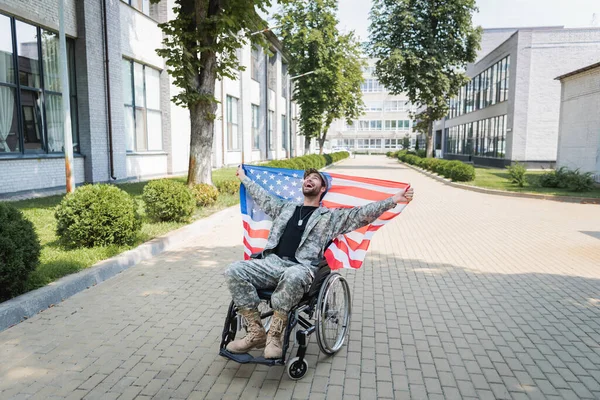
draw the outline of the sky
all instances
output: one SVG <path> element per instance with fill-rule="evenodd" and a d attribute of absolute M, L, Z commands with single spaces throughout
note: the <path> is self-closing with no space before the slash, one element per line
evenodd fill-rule
<path fill-rule="evenodd" d="M 474 23 L 485 28 L 559 25 L 567 27 L 586 27 L 593 26 L 592 22 L 595 12 L 596 16 L 596 26 L 600 27 L 600 0 L 477 0 L 479 11 L 474 17 Z M 361 40 L 367 40 L 369 23 L 368 16 L 372 2 L 368 0 L 339 0 L 339 10 L 338 17 L 340 21 L 340 29 L 344 31 L 354 30 Z"/>

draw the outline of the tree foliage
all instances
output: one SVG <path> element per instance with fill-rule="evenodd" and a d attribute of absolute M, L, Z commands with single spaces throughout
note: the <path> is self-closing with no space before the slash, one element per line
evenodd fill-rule
<path fill-rule="evenodd" d="M 375 73 L 381 83 L 393 94 L 406 93 L 411 103 L 427 109 L 418 116 L 421 123 L 420 127 L 427 126 L 428 144 L 428 156 L 432 156 L 433 144 L 431 139 L 433 122 L 444 117 L 448 111 L 448 99 L 457 94 L 459 90 L 469 79 L 464 73 L 467 63 L 475 61 L 481 37 L 481 27 L 473 27 L 472 16 L 477 9 L 475 0 L 374 0 L 371 12 L 370 39 L 370 52 L 372 57 L 378 59 Z"/>
<path fill-rule="evenodd" d="M 169 74 L 173 77 L 174 84 L 182 90 L 173 97 L 174 103 L 189 108 L 191 130 L 188 184 L 211 183 L 211 158 L 214 129 L 214 120 L 218 102 L 214 95 L 216 79 L 230 78 L 236 79 L 238 70 L 243 70 L 236 53 L 249 41 L 254 41 L 266 47 L 267 43 L 262 35 L 252 35 L 253 32 L 266 28 L 266 23 L 258 16 L 257 11 L 266 12 L 271 5 L 271 0 L 175 0 L 174 12 L 175 18 L 159 25 L 165 36 L 162 48 L 157 50 L 158 54 L 166 59 Z M 167 0 L 150 0 L 154 3 Z"/>
<path fill-rule="evenodd" d="M 321 151 L 329 128 L 335 119 L 344 118 L 349 121 L 357 118 L 363 112 L 361 85 L 363 81 L 362 68 L 364 64 L 362 50 L 353 33 L 341 34 L 337 27 L 337 0 L 292 0 L 282 6 L 282 10 L 275 18 L 281 27 L 279 32 L 285 51 L 290 57 L 288 70 L 291 75 L 299 75 L 315 71 L 313 74 L 298 78 L 294 89 L 293 98 L 300 107 L 299 121 L 301 133 L 305 138 L 305 150 L 313 137 L 318 139 Z"/>

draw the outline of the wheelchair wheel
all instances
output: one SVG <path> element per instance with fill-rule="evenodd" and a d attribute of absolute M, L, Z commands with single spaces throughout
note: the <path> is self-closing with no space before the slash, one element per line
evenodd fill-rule
<path fill-rule="evenodd" d="M 293 380 L 298 380 L 304 377 L 308 369 L 308 362 L 304 359 L 300 360 L 299 357 L 294 357 L 288 361 L 286 366 L 288 377 Z"/>
<path fill-rule="evenodd" d="M 264 329 L 268 332 L 271 322 L 273 313 L 269 304 L 269 301 L 265 300 L 261 300 L 259 304 L 258 309 L 260 313 L 262 318 L 261 318 Z M 243 328 L 247 333 L 247 321 L 238 314 L 241 321 L 239 324 L 240 328 L 244 327 Z"/>
<path fill-rule="evenodd" d="M 346 280 L 339 274 L 333 273 L 326 279 L 321 288 L 318 299 L 316 314 L 316 333 L 318 345 L 322 352 L 330 355 L 336 353 L 343 345 L 349 330 L 351 314 L 351 300 L 349 286 Z"/>

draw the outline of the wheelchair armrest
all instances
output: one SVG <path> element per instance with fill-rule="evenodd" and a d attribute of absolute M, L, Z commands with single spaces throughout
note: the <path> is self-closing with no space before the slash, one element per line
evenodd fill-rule
<path fill-rule="evenodd" d="M 254 253 L 250 255 L 250 259 L 262 259 L 263 257 L 262 251 L 261 253 Z"/>
<path fill-rule="evenodd" d="M 318 260 L 311 261 L 311 265 L 314 267 L 322 268 L 328 266 L 327 262 L 325 258 Z"/>

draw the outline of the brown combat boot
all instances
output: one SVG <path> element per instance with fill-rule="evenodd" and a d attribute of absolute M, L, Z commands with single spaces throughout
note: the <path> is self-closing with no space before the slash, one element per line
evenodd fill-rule
<path fill-rule="evenodd" d="M 248 332 L 246 336 L 240 339 L 235 340 L 229 343 L 225 348 L 232 353 L 244 354 L 253 349 L 259 349 L 264 347 L 267 339 L 266 333 L 261 321 L 261 319 L 259 311 L 255 309 L 241 309 L 237 311 L 247 320 L 247 328 Z"/>
<path fill-rule="evenodd" d="M 286 328 L 288 318 L 286 313 L 282 313 L 278 311 L 275 311 L 269 330 L 266 342 L 266 347 L 264 353 L 264 357 L 268 359 L 277 359 L 282 357 L 283 345 L 283 333 Z"/>

